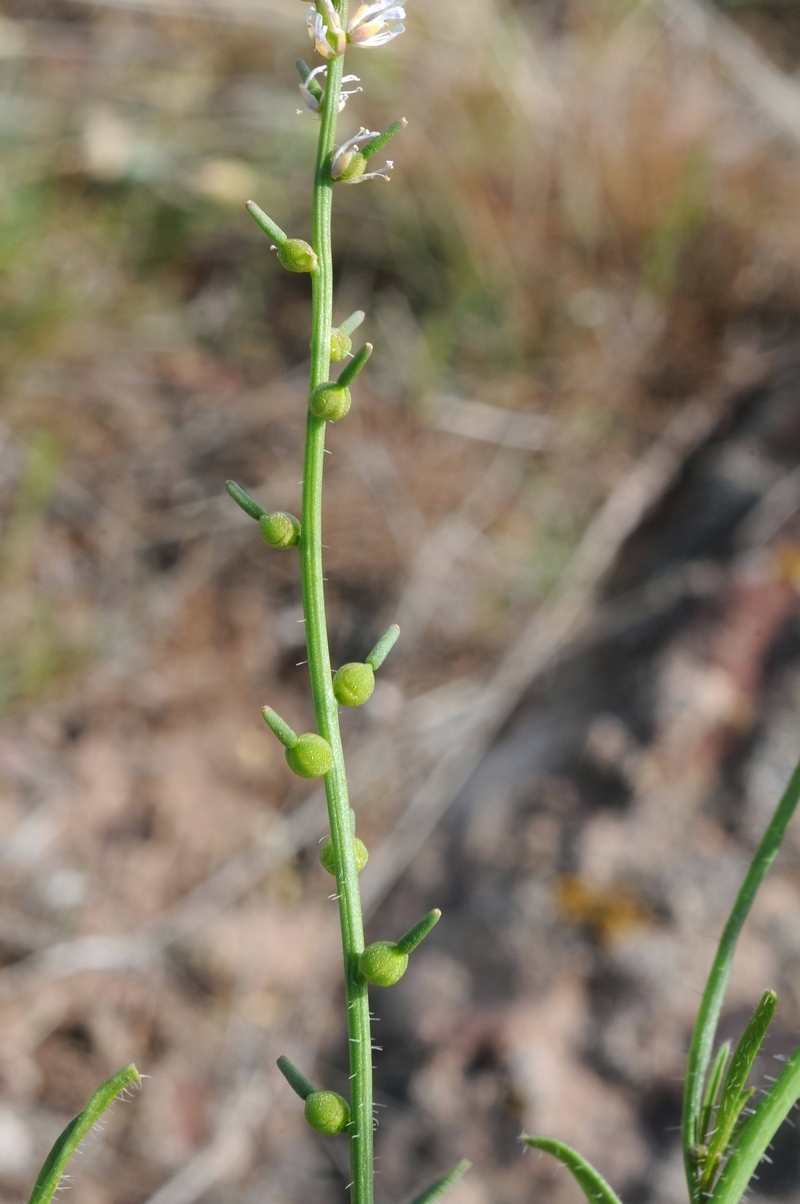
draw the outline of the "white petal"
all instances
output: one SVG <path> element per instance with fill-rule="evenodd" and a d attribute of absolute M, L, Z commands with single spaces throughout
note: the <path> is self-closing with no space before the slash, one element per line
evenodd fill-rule
<path fill-rule="evenodd" d="M 404 25 L 399 25 L 392 31 L 377 34 L 362 41 L 358 41 L 356 44 L 362 48 L 371 48 L 380 46 L 385 44 L 401 34 L 405 31 Z"/>
<path fill-rule="evenodd" d="M 391 19 L 387 10 L 391 10 L 394 5 L 394 0 L 378 0 L 378 2 L 360 5 L 353 15 L 349 25 L 352 28 L 362 23 L 374 15 L 382 15 L 384 19 Z M 404 19 L 405 13 L 401 11 L 401 16 L 395 19 Z"/>

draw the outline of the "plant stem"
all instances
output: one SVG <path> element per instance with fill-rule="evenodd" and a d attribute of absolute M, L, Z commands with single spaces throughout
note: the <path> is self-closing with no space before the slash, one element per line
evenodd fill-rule
<path fill-rule="evenodd" d="M 336 702 L 333 691 L 325 611 L 322 560 L 322 482 L 326 423 L 308 412 L 302 500 L 302 531 L 299 545 L 305 623 L 310 677 L 318 731 L 331 745 L 335 764 L 324 779 L 334 855 L 342 939 L 350 1057 L 351 1095 L 350 1157 L 353 1204 L 373 1204 L 373 1175 L 372 1055 L 367 985 L 358 974 L 358 958 L 364 948 L 363 925 L 345 769 Z M 313 198 L 313 246 L 319 263 L 312 277 L 312 324 L 310 391 L 329 379 L 333 288 L 331 241 L 332 182 L 329 169 L 334 143 L 344 60 L 342 56 L 329 60 L 318 147 Z M 346 23 L 346 0 L 340 0 L 340 21 Z"/>
<path fill-rule="evenodd" d="M 694 1029 L 688 1057 L 685 1081 L 682 1124 L 685 1167 L 691 1200 L 695 1203 L 701 1199 L 700 1171 L 691 1159 L 691 1150 L 697 1143 L 707 1069 L 711 1059 L 718 1021 L 723 1004 L 738 937 L 760 886 L 779 850 L 800 798 L 800 765 L 797 766 L 757 848 L 720 939 L 717 951 L 703 994 Z"/>

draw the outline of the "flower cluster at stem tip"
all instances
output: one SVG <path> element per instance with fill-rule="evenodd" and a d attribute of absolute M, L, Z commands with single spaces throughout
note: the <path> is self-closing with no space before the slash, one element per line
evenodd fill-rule
<path fill-rule="evenodd" d="M 319 0 L 308 8 L 307 21 L 309 35 L 318 53 L 327 60 L 344 54 L 348 42 L 363 48 L 370 48 L 382 46 L 404 32 L 405 11 L 402 5 L 390 0 L 378 0 L 378 2 L 358 5 L 344 27 L 332 0 Z"/>

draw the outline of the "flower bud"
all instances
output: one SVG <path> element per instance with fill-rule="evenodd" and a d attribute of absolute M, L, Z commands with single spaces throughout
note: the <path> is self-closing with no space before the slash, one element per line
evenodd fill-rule
<path fill-rule="evenodd" d="M 304 1113 L 307 1121 L 317 1132 L 328 1135 L 337 1135 L 344 1131 L 350 1122 L 350 1108 L 345 1099 L 337 1093 L 330 1091 L 314 1092 L 306 1098 Z"/>
<path fill-rule="evenodd" d="M 346 359 L 350 353 L 352 348 L 352 340 L 349 334 L 340 327 L 333 329 L 331 333 L 331 344 L 330 357 L 332 361 L 337 363 Z"/>
<path fill-rule="evenodd" d="M 317 267 L 317 257 L 311 246 L 305 240 L 288 238 L 277 246 L 278 259 L 285 268 L 293 272 L 306 273 L 315 271 Z"/>
<path fill-rule="evenodd" d="M 324 869 L 331 874 L 335 875 L 335 865 L 333 843 L 329 836 L 320 847 L 319 858 Z M 367 863 L 369 855 L 366 847 L 360 839 L 354 836 L 353 840 L 354 854 L 357 872 L 361 872 Z"/>
<path fill-rule="evenodd" d="M 361 955 L 359 961 L 359 968 L 362 976 L 372 985 L 386 987 L 396 984 L 405 973 L 408 965 L 408 954 L 404 953 L 393 942 L 381 941 L 369 945 Z"/>
<path fill-rule="evenodd" d="M 321 777 L 329 772 L 333 764 L 333 754 L 329 743 L 322 737 L 315 733 L 306 733 L 299 736 L 295 744 L 286 748 L 286 760 L 293 772 L 299 776 L 307 778 L 314 778 Z"/>
<path fill-rule="evenodd" d="M 349 412 L 351 405 L 351 396 L 348 388 L 344 388 L 333 382 L 327 382 L 314 389 L 310 396 L 309 405 L 311 412 L 315 417 L 328 421 L 336 421 L 342 418 Z"/>
<path fill-rule="evenodd" d="M 279 512 L 263 513 L 259 520 L 261 536 L 265 543 L 274 548 L 288 548 L 294 546 L 299 542 L 301 529 L 298 519 L 288 512 Z"/>
<path fill-rule="evenodd" d="M 372 695 L 375 684 L 375 675 L 372 666 L 368 664 L 355 662 L 346 664 L 336 671 L 333 681 L 333 688 L 335 697 L 341 706 L 356 707 L 363 705 Z"/>

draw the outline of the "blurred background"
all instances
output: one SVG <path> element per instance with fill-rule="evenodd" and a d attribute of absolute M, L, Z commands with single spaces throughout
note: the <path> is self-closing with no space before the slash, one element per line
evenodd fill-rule
<path fill-rule="evenodd" d="M 677 1129 L 687 1039 L 715 941 L 748 858 L 800 752 L 800 8 L 790 0 L 717 4 L 687 0 L 408 0 L 408 33 L 385 49 L 347 57 L 364 88 L 341 116 L 342 137 L 407 116 L 392 181 L 336 190 L 336 320 L 361 307 L 376 350 L 347 421 L 330 430 L 326 496 L 327 585 L 334 664 L 362 658 L 391 621 L 404 630 L 368 707 L 342 716 L 359 831 L 372 853 L 363 881 L 369 939 L 396 937 L 433 905 L 445 912 L 398 987 L 376 995 L 379 1204 L 398 1204 L 465 1154 L 475 1163 L 452 1204 L 578 1204 L 567 1174 L 517 1145 L 523 1128 L 577 1144 L 631 1204 L 684 1200 Z M 343 1204 L 348 1176 L 344 1143 L 315 1137 L 273 1064 L 285 1052 L 322 1086 L 348 1088 L 335 908 L 316 848 L 327 829 L 319 791 L 291 776 L 258 711 L 268 702 L 300 731 L 312 726 L 295 554 L 270 552 L 222 490 L 232 476 L 267 506 L 298 510 L 310 312 L 308 280 L 282 272 L 242 205 L 251 196 L 294 236 L 307 237 L 315 118 L 300 114 L 294 58 L 310 54 L 299 0 L 4 0 L 0 6 L 0 709 L 0 1200 L 24 1199 L 48 1144 L 101 1079 L 132 1059 L 150 1078 L 76 1164 L 74 1189 L 86 1204 Z M 744 934 L 721 1030 L 737 1037 L 763 988 L 776 987 L 782 1002 L 759 1077 L 796 1044 L 800 1025 L 800 828 L 795 828 Z M 800 1183 L 800 1139 L 786 1127 L 752 1199 L 793 1199 Z"/>

